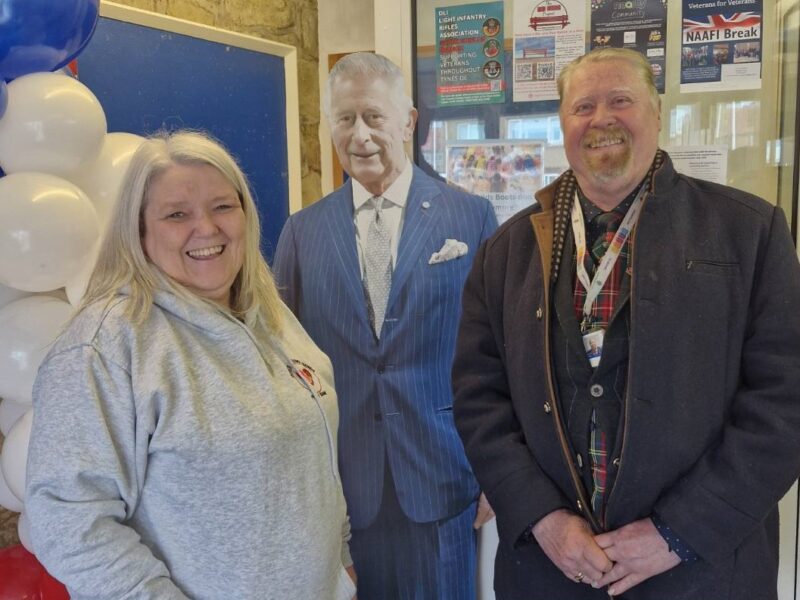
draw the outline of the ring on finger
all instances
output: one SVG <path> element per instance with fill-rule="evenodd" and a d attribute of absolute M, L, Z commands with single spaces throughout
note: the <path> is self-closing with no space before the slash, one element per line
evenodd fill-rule
<path fill-rule="evenodd" d="M 581 572 L 579 572 L 574 576 L 574 580 L 579 583 L 580 583 L 583 581 L 584 577 L 583 573 Z"/>

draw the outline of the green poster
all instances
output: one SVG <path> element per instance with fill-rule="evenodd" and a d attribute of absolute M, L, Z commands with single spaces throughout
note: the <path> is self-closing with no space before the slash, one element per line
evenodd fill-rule
<path fill-rule="evenodd" d="M 499 103 L 505 102 L 505 72 L 503 36 L 503 1 L 435 8 L 436 32 L 437 106 L 456 106 Z"/>

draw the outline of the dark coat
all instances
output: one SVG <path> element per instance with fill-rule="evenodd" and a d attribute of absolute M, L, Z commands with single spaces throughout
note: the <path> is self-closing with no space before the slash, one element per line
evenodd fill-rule
<path fill-rule="evenodd" d="M 608 495 L 606 525 L 610 530 L 656 513 L 701 557 L 696 564 L 683 564 L 636 587 L 623 597 L 631 599 L 776 599 L 778 501 L 800 474 L 800 265 L 782 212 L 763 200 L 743 192 L 677 174 L 668 158 L 655 175 L 653 193 L 647 196 L 635 234 L 630 297 L 629 369 L 621 433 L 624 437 L 614 484 Z M 535 542 L 521 537 L 530 524 L 559 508 L 577 509 L 575 491 L 557 437 L 552 381 L 549 276 L 552 250 L 554 185 L 536 194 L 539 204 L 514 216 L 480 249 L 467 282 L 453 374 L 456 423 L 479 482 L 497 513 L 500 540 L 494 582 L 500 598 L 571 600 L 607 597 L 606 592 L 570 582 L 548 559 Z"/>

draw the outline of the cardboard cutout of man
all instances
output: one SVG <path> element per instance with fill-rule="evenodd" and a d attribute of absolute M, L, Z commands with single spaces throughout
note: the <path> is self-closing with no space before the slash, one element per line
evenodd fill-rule
<path fill-rule="evenodd" d="M 401 70 L 383 56 L 359 52 L 341 59 L 331 72 L 324 103 L 339 161 L 351 178 L 340 189 L 289 218 L 279 240 L 273 269 L 286 301 L 313 339 L 332 359 L 340 405 L 339 452 L 342 480 L 352 525 L 351 549 L 357 573 L 359 599 L 474 599 L 476 561 L 474 524 L 479 527 L 491 509 L 477 510 L 479 491 L 453 422 L 450 376 L 463 284 L 479 245 L 497 228 L 492 206 L 484 199 L 458 191 L 414 168 L 405 153 L 404 143 L 411 140 L 417 114 L 405 92 Z"/>

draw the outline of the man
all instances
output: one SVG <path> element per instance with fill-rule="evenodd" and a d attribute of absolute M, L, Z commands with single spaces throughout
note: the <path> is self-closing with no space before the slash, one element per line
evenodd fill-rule
<path fill-rule="evenodd" d="M 647 61 L 635 51 L 601 48 L 569 64 L 559 76 L 560 116 L 570 170 L 537 194 L 538 205 L 511 218 L 478 253 L 466 286 L 454 368 L 455 419 L 475 474 L 496 513 L 500 538 L 494 582 L 499 599 L 598 600 L 609 595 L 631 599 L 776 599 L 778 502 L 800 472 L 800 269 L 783 213 L 768 203 L 745 192 L 676 174 L 668 156 L 657 147 L 661 108 Z M 590 355 L 595 346 L 601 353 L 595 367 Z"/>
<path fill-rule="evenodd" d="M 359 599 L 475 599 L 475 538 L 473 523 L 478 527 L 486 517 L 486 510 L 476 517 L 478 489 L 453 422 L 450 377 L 463 284 L 478 246 L 496 229 L 496 219 L 488 201 L 458 191 L 425 174 L 409 162 L 402 145 L 411 139 L 417 114 L 404 90 L 400 69 L 382 56 L 359 52 L 340 60 L 330 73 L 324 103 L 338 157 L 351 180 L 330 195 L 289 218 L 278 243 L 274 269 L 286 300 L 310 335 L 333 362 L 341 416 L 339 440 L 340 469 L 352 527 L 351 549 L 357 574 Z"/>

